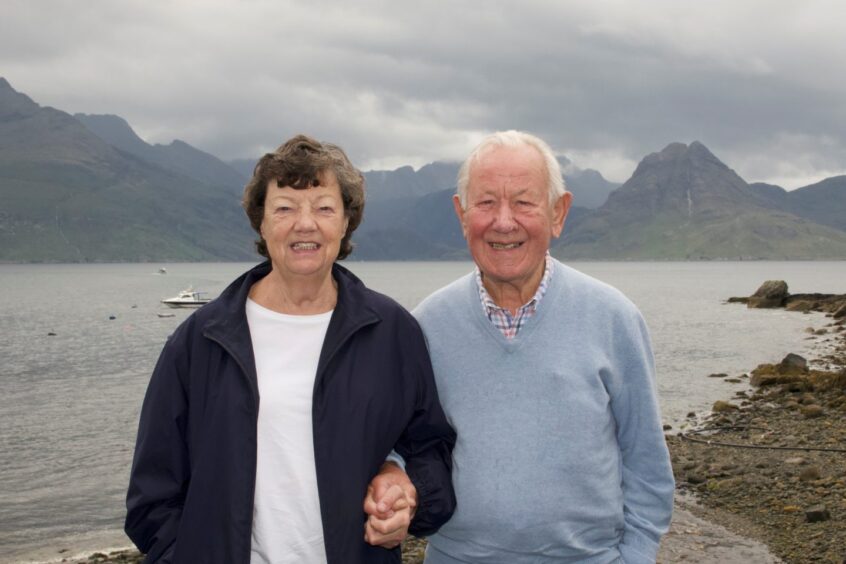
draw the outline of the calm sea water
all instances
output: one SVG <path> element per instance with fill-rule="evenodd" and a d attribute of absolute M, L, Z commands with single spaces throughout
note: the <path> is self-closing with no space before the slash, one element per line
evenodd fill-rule
<path fill-rule="evenodd" d="M 158 301 L 190 285 L 215 296 L 250 264 L 166 264 L 167 274 L 156 274 L 160 265 L 136 264 L 102 265 L 0 265 L 0 505 L 0 563 L 50 560 L 92 550 L 129 545 L 122 532 L 123 502 L 140 406 L 149 375 L 166 337 L 191 311 L 165 309 Z M 660 399 L 665 420 L 677 428 L 689 411 L 703 412 L 717 399 L 727 399 L 746 384 L 731 384 L 706 376 L 717 371 L 738 375 L 760 363 L 777 360 L 789 352 L 813 354 L 804 328 L 822 326 L 828 321 L 821 315 L 758 310 L 723 303 L 728 296 L 749 295 L 766 279 L 785 279 L 793 292 L 846 292 L 846 262 L 640 263 L 593 263 L 572 264 L 577 268 L 621 289 L 640 307 L 650 327 L 655 347 Z M 372 288 L 385 292 L 410 309 L 434 290 L 471 270 L 470 263 L 352 263 L 347 265 Z M 173 318 L 158 318 L 160 312 L 175 313 Z"/>

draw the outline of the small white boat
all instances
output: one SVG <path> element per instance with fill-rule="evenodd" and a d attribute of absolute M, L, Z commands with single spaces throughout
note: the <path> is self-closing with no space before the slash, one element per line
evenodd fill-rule
<path fill-rule="evenodd" d="M 181 308 L 200 307 L 212 300 L 201 296 L 206 293 L 197 291 L 190 287 L 179 292 L 177 296 L 170 298 L 162 299 L 160 302 L 172 308 Z"/>

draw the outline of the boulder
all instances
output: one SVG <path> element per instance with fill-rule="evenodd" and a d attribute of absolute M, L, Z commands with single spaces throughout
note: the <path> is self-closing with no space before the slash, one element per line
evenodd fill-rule
<path fill-rule="evenodd" d="M 834 310 L 832 314 L 834 318 L 841 318 L 846 317 L 846 301 L 845 301 L 835 310 Z"/>
<path fill-rule="evenodd" d="M 747 302 L 747 307 L 752 308 L 773 308 L 782 307 L 785 301 L 789 295 L 787 283 L 781 280 L 770 280 L 763 283 Z"/>
<path fill-rule="evenodd" d="M 826 521 L 830 519 L 830 513 L 825 507 L 821 505 L 810 507 L 805 510 L 806 521 L 810 523 L 821 522 Z"/>
<path fill-rule="evenodd" d="M 799 474 L 799 479 L 802 481 L 810 481 L 819 480 L 821 477 L 821 473 L 819 468 L 815 466 L 808 466 L 802 470 Z"/>
<path fill-rule="evenodd" d="M 780 363 L 779 366 L 780 371 L 784 374 L 789 373 L 793 373 L 797 370 L 803 372 L 807 371 L 807 360 L 801 356 L 793 353 L 788 353 Z"/>
<path fill-rule="evenodd" d="M 738 406 L 722 400 L 718 400 L 713 404 L 712 411 L 715 413 L 720 413 L 739 410 Z"/>
<path fill-rule="evenodd" d="M 815 418 L 824 416 L 824 411 L 822 407 L 818 405 L 807 405 L 800 408 L 800 410 L 805 419 Z"/>

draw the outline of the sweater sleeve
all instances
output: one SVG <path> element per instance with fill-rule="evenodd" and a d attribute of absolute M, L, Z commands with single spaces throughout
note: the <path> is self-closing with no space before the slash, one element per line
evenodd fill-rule
<path fill-rule="evenodd" d="M 615 328 L 619 377 L 612 388 L 612 409 L 617 425 L 617 437 L 622 459 L 622 482 L 625 528 L 622 540 L 618 548 L 625 564 L 655 563 L 661 536 L 668 531 L 673 505 L 674 481 L 667 447 L 663 436 L 656 388 L 654 362 L 648 331 L 640 314 L 635 312 L 626 327 Z"/>
<path fill-rule="evenodd" d="M 426 536 L 434 533 L 452 516 L 456 503 L 451 477 L 452 465 L 452 451 L 456 438 L 455 432 L 447 421 L 439 400 L 430 359 L 422 333 L 414 321 L 414 331 L 407 341 L 408 349 L 405 354 L 408 364 L 407 368 L 416 384 L 416 397 L 413 416 L 396 445 L 395 450 L 405 460 L 405 470 L 418 492 L 418 507 L 408 532 L 418 536 Z"/>
<path fill-rule="evenodd" d="M 127 508 L 125 531 L 141 552 L 147 554 L 146 562 L 168 563 L 175 543 L 189 478 L 189 460 L 185 437 L 188 406 L 185 392 L 179 377 L 181 365 L 185 364 L 185 355 L 180 355 L 171 337 L 161 354 L 150 381 L 142 408 L 126 502 Z"/>

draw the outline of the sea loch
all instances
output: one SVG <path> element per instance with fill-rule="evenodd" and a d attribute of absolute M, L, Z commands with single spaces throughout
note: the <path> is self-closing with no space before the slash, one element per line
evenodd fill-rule
<path fill-rule="evenodd" d="M 58 559 L 77 553 L 130 544 L 122 532 L 123 502 L 139 410 L 149 375 L 166 337 L 192 310 L 166 310 L 159 300 L 191 285 L 214 296 L 250 265 L 234 263 L 194 263 L 190 264 L 0 265 L 0 356 L 3 360 L 0 388 L 0 563 Z M 792 292 L 843 292 L 842 281 L 846 279 L 846 262 L 704 262 L 700 263 L 586 262 L 572 265 L 624 291 L 643 311 L 653 337 L 664 420 L 678 430 L 690 410 L 700 413 L 744 386 L 706 377 L 718 371 L 737 376 L 763 362 L 776 361 L 790 351 L 814 356 L 811 347 L 825 346 L 820 340 L 806 341 L 805 327 L 821 327 L 827 321 L 819 314 L 804 315 L 780 310 L 752 310 L 723 303 L 728 296 L 749 295 L 766 279 L 786 279 Z M 432 291 L 472 269 L 469 263 L 429 262 L 351 262 L 346 264 L 369 285 L 411 308 Z M 164 311 L 175 313 L 175 317 L 158 317 Z M 168 274 L 158 274 L 159 266 L 165 266 Z"/>

